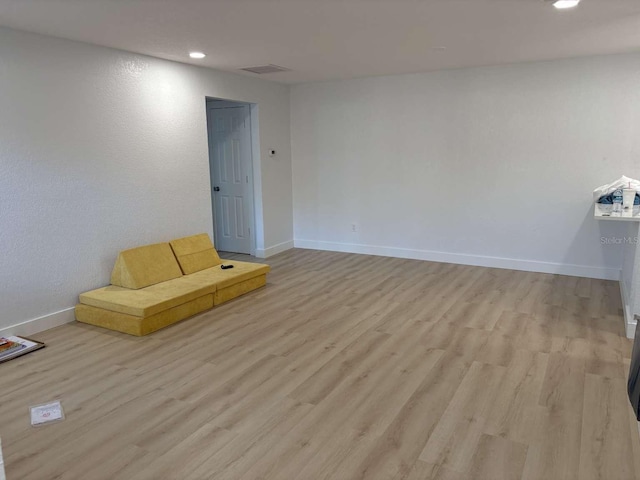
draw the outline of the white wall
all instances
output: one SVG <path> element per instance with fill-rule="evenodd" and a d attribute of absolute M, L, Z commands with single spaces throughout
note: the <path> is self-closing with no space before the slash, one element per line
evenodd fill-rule
<path fill-rule="evenodd" d="M 0 330 L 27 333 L 34 329 L 25 327 L 9 329 L 5 328 L 44 316 L 36 325 L 46 326 L 72 318 L 70 308 L 76 303 L 78 293 L 107 284 L 118 250 L 206 231 L 212 234 L 212 220 L 207 145 L 205 96 L 258 103 L 260 154 L 256 166 L 257 248 L 264 254 L 292 240 L 291 176 L 288 86 L 84 44 L 0 28 L 0 252 Z M 278 149 L 278 157 L 270 158 L 264 153 L 269 146 Z"/>
<path fill-rule="evenodd" d="M 294 205 L 294 241 L 296 246 L 407 257 L 614 279 L 618 280 L 622 259 L 622 247 L 601 244 L 601 236 L 624 236 L 627 229 L 612 222 L 597 223 L 592 217 L 592 189 L 624 174 L 640 178 L 640 55 L 612 56 L 299 85 L 292 88 L 291 109 Z"/>

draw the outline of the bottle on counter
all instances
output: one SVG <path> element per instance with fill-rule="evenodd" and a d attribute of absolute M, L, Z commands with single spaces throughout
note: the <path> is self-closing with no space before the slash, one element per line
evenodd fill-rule
<path fill-rule="evenodd" d="M 622 189 L 618 188 L 613 192 L 612 196 L 613 208 L 612 212 L 612 216 L 620 216 L 622 211 L 623 195 Z"/>

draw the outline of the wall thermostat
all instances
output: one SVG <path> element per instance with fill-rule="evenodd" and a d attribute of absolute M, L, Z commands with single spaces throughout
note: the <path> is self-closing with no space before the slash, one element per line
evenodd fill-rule
<path fill-rule="evenodd" d="M 271 157 L 275 156 L 276 152 L 276 150 L 272 148 L 269 148 L 268 151 L 268 155 Z"/>

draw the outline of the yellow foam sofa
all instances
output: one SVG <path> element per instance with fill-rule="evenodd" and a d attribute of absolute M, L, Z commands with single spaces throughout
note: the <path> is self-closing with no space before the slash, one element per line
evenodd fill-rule
<path fill-rule="evenodd" d="M 270 269 L 269 265 L 227 260 L 222 261 L 207 234 L 200 234 L 163 243 L 143 246 L 120 252 L 111 275 L 111 285 L 80 294 L 79 303 L 74 309 L 77 321 L 138 336 L 145 335 L 206 310 L 265 285 L 266 275 Z M 221 264 L 234 266 L 229 269 L 221 269 Z"/>

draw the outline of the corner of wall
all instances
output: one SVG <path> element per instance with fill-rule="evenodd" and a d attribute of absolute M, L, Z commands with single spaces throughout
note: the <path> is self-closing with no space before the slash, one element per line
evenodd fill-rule
<path fill-rule="evenodd" d="M 264 249 L 256 249 L 255 254 L 256 258 L 267 258 L 290 249 L 294 248 L 294 240 L 289 240 Z"/>

